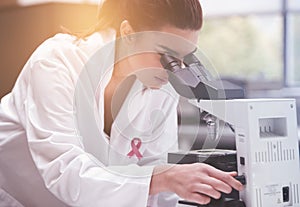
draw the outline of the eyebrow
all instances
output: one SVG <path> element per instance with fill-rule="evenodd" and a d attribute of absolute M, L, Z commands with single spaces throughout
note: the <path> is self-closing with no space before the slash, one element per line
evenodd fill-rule
<path fill-rule="evenodd" d="M 178 52 L 171 49 L 167 47 L 162 45 L 157 45 L 164 50 L 165 50 L 171 54 L 169 55 L 173 55 L 179 57 L 177 56 L 181 56 L 180 55 Z M 185 56 L 189 55 L 197 51 L 198 48 L 196 46 L 195 49 L 189 53 L 184 55 Z"/>

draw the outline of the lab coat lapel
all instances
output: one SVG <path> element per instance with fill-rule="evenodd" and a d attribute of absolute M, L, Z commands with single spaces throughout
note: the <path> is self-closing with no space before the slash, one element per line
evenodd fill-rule
<path fill-rule="evenodd" d="M 113 165 L 116 164 L 126 165 L 129 164 L 136 163 L 142 158 L 138 156 L 139 153 L 142 157 L 145 147 L 144 143 L 146 143 L 147 139 L 151 137 L 151 128 L 149 125 L 145 126 L 146 121 L 138 121 L 137 119 L 141 120 L 145 120 L 150 119 L 145 112 L 144 108 L 147 102 L 147 97 L 143 96 L 144 90 L 147 90 L 139 80 L 136 80 L 132 86 L 130 90 L 113 123 L 112 127 L 110 140 L 109 159 L 109 163 Z M 129 155 L 132 150 L 134 153 L 131 157 Z"/>
<path fill-rule="evenodd" d="M 96 91 L 100 81 L 102 81 L 103 77 L 110 73 L 111 73 L 111 69 L 114 63 L 115 45 L 115 41 L 111 41 L 109 39 L 103 42 L 104 46 L 101 48 L 90 58 L 79 76 L 78 83 L 76 89 L 75 95 L 76 111 L 76 117 L 78 129 L 83 139 L 82 140 L 84 147 L 86 151 L 94 156 L 103 163 L 107 166 L 108 146 L 108 141 L 105 136 L 103 132 L 103 118 L 98 113 L 97 107 L 97 103 L 95 97 Z M 112 40 L 116 39 L 114 35 Z M 100 148 L 101 145 L 101 151 Z"/>

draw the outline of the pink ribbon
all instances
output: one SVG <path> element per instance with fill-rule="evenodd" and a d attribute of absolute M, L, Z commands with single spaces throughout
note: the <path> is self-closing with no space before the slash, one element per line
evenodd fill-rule
<path fill-rule="evenodd" d="M 143 157 L 139 150 L 141 146 L 142 142 L 141 143 L 141 139 L 137 138 L 134 138 L 131 142 L 131 146 L 132 150 L 126 155 L 130 158 L 133 157 L 135 154 L 136 156 L 139 160 Z"/>

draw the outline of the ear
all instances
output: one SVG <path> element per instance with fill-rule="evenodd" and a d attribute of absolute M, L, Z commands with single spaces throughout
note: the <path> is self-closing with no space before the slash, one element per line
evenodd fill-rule
<path fill-rule="evenodd" d="M 128 21 L 126 20 L 125 20 L 121 23 L 120 28 L 120 34 L 122 38 L 126 39 L 129 43 L 132 42 L 132 37 L 131 35 L 135 33 L 132 27 Z"/>

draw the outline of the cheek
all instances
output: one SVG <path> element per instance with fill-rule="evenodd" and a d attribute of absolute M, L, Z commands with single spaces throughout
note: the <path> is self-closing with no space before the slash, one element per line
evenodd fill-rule
<path fill-rule="evenodd" d="M 168 74 L 165 69 L 164 71 L 163 69 L 147 68 L 149 69 L 140 70 L 135 72 L 136 77 L 147 87 L 152 88 L 159 88 L 163 85 L 167 83 L 168 83 Z"/>
<path fill-rule="evenodd" d="M 167 71 L 163 68 L 160 62 L 160 55 L 156 54 L 144 54 L 135 57 L 133 62 L 134 66 L 132 65 L 134 68 L 133 72 L 137 77 L 145 86 L 150 88 L 157 89 L 168 82 L 168 75 Z"/>
<path fill-rule="evenodd" d="M 134 69 L 134 71 L 148 69 L 146 68 L 159 69 L 163 69 L 161 64 L 160 61 L 160 55 L 156 54 L 149 53 L 151 54 L 144 54 L 136 55 L 136 56 L 132 58 L 132 65 Z"/>

